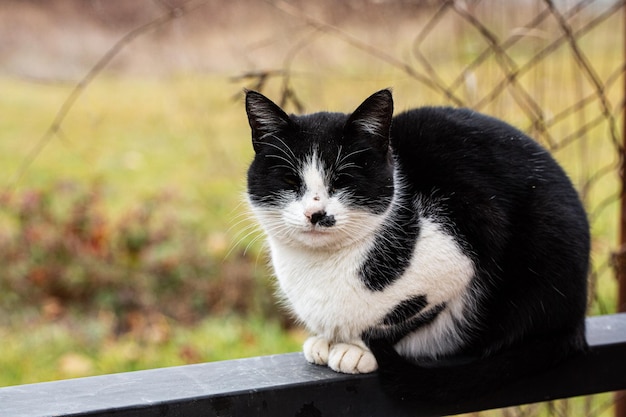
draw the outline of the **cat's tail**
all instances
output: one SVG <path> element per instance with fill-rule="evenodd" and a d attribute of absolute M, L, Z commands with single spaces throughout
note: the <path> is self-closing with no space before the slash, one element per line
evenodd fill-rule
<path fill-rule="evenodd" d="M 441 362 L 434 360 L 410 361 L 400 356 L 389 341 L 382 339 L 370 339 L 368 343 L 378 362 L 382 387 L 392 396 L 407 402 L 453 403 L 474 399 L 501 388 L 513 382 L 549 369 L 575 356 L 586 352 L 586 343 L 583 336 L 564 337 L 552 337 L 533 340 L 501 351 L 495 354 L 478 358 L 460 357 L 447 359 Z"/>

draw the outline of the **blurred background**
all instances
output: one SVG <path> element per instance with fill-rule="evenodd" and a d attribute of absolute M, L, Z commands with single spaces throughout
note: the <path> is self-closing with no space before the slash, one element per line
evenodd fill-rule
<path fill-rule="evenodd" d="M 434 104 L 470 107 L 505 120 L 527 132 L 553 152 L 577 186 L 588 211 L 593 229 L 593 269 L 591 273 L 589 315 L 608 314 L 618 310 L 616 267 L 622 255 L 619 235 L 624 96 L 624 0 L 370 0 L 323 1 L 186 0 L 0 0 L 0 345 L 0 386 L 299 350 L 306 334 L 277 306 L 261 234 L 250 217 L 243 199 L 246 168 L 253 156 L 242 98 L 243 88 L 258 89 L 292 112 L 327 110 L 349 112 L 375 90 L 392 86 L 397 110 Z M 612 415 L 614 396 L 603 395 L 504 410 L 493 415 Z"/>

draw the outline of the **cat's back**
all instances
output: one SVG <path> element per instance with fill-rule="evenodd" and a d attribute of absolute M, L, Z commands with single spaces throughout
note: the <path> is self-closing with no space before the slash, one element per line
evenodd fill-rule
<path fill-rule="evenodd" d="M 540 177 L 553 180 L 559 180 L 565 177 L 564 173 L 545 149 L 523 133 L 505 122 L 469 109 L 444 107 L 424 107 L 407 111 L 396 116 L 393 120 L 391 136 L 391 145 L 401 166 L 409 171 L 416 180 L 428 178 L 445 183 L 447 181 L 457 182 L 476 181 L 482 187 L 482 182 L 485 178 L 495 186 L 499 177 L 504 182 L 517 182 Z M 440 187 L 445 184 L 436 184 Z"/>
<path fill-rule="evenodd" d="M 461 194 L 468 203 L 489 206 L 494 205 L 505 209 L 543 198 L 547 200 L 561 199 L 563 205 L 580 206 L 578 195 L 567 175 L 546 149 L 516 128 L 502 121 L 469 109 L 442 107 L 424 107 L 407 111 L 394 117 L 391 132 L 391 145 L 401 173 L 411 186 L 414 192 L 439 194 L 447 198 L 452 194 Z M 585 218 L 584 210 L 578 210 L 578 217 Z"/>
<path fill-rule="evenodd" d="M 545 148 L 516 128 L 502 121 L 469 109 L 442 107 L 424 107 L 407 111 L 394 117 L 391 132 L 391 146 L 400 172 L 411 192 L 428 196 L 444 201 L 449 213 L 457 217 L 460 222 L 476 221 L 484 227 L 493 225 L 496 229 L 511 222 L 520 225 L 539 217 L 558 215 L 562 220 L 555 223 L 579 225 L 575 228 L 583 230 L 587 228 L 586 216 L 577 192 L 565 172 Z"/>
<path fill-rule="evenodd" d="M 438 106 L 424 106 L 405 111 L 394 116 L 392 127 L 392 144 L 398 145 L 404 143 L 404 138 L 417 133 L 421 135 L 420 139 L 428 141 L 428 139 L 451 140 L 453 141 L 460 138 L 468 138 L 477 135 L 481 135 L 489 141 L 500 136 L 526 136 L 520 131 L 503 121 L 468 108 L 461 108 Z"/>

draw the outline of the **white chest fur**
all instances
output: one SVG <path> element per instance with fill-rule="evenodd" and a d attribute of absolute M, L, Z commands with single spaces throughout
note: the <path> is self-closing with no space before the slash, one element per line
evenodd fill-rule
<path fill-rule="evenodd" d="M 465 305 L 467 285 L 474 274 L 474 266 L 452 237 L 445 233 L 439 225 L 430 219 L 424 217 L 420 224 L 420 232 L 410 264 L 402 276 L 381 291 L 372 291 L 365 286 L 358 272 L 373 244 L 374 235 L 348 247 L 326 251 L 286 246 L 270 237 L 272 260 L 280 287 L 289 306 L 311 332 L 336 342 L 358 340 L 364 331 L 380 323 L 385 316 L 403 300 L 424 294 L 432 306 L 446 302 L 447 308 L 434 323 L 406 337 L 396 347 L 406 355 L 435 355 L 449 352 L 461 342 L 453 330 L 453 318 L 460 320 Z"/>

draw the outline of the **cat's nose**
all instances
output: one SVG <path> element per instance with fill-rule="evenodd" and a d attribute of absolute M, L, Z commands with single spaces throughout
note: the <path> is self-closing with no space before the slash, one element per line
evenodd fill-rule
<path fill-rule="evenodd" d="M 310 221 L 313 225 L 317 225 L 325 227 L 330 227 L 334 225 L 336 221 L 333 215 L 329 215 L 324 211 L 318 211 L 308 216 Z"/>
<path fill-rule="evenodd" d="M 311 223 L 314 224 L 316 224 L 325 217 L 327 216 L 326 212 L 324 211 L 320 211 L 313 213 L 309 218 Z"/>

